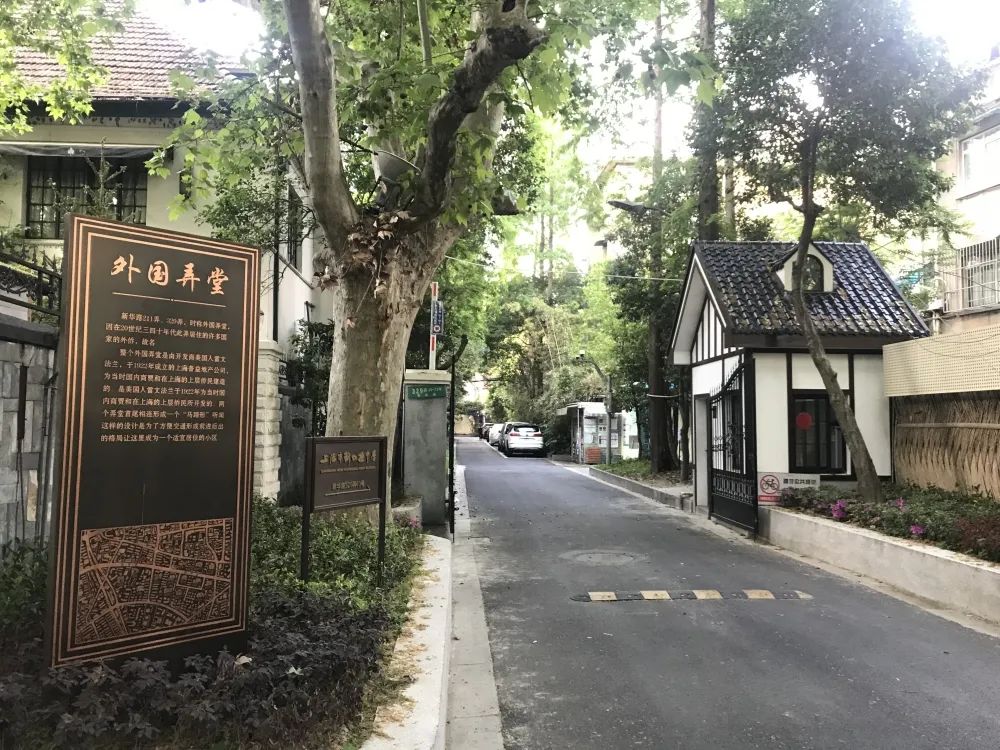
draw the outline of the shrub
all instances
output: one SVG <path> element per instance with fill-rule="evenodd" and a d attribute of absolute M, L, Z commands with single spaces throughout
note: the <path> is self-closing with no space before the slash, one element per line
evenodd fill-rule
<path fill-rule="evenodd" d="M 992 516 L 982 516 L 960 519 L 956 524 L 956 529 L 959 547 L 963 550 L 987 560 L 1000 563 L 1000 514 Z"/>
<path fill-rule="evenodd" d="M 0 673 L 0 747 L 62 747 L 83 748 L 301 746 L 321 725 L 324 737 L 358 716 L 367 682 L 378 669 L 390 635 L 405 614 L 409 580 L 415 568 L 420 540 L 418 531 L 392 524 L 387 530 L 385 588 L 375 587 L 377 536 L 368 524 L 356 519 L 315 520 L 313 530 L 314 583 L 304 587 L 297 579 L 301 517 L 296 509 L 280 509 L 268 501 L 255 500 L 251 554 L 251 601 L 246 654 L 224 652 L 191 656 L 174 671 L 163 661 L 135 658 L 120 662 L 54 669 L 38 680 L 46 577 L 44 556 L 19 546 L 0 562 L 0 629 L 8 662 Z M 12 656 L 7 652 L 12 644 L 20 649 Z"/>
<path fill-rule="evenodd" d="M 642 479 L 651 477 L 650 464 L 649 459 L 643 459 L 627 459 L 611 464 L 602 464 L 596 467 L 597 468 L 622 477 L 634 479 Z"/>
<path fill-rule="evenodd" d="M 43 551 L 30 544 L 16 540 L 0 549 L 0 675 L 13 669 L 18 665 L 26 663 L 41 652 L 43 633 L 42 627 L 45 617 L 45 596 L 47 577 L 47 557 Z"/>
<path fill-rule="evenodd" d="M 837 519 L 897 537 L 925 540 L 944 548 L 975 555 L 988 560 L 1000 562 L 1000 502 L 982 495 L 931 488 L 887 486 L 885 502 L 876 503 L 860 497 L 855 492 L 826 487 L 815 490 L 789 490 L 783 494 L 780 502 L 782 506 Z"/>

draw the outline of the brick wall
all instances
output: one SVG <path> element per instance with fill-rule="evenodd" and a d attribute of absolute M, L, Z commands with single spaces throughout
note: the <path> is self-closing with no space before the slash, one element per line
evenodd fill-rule
<path fill-rule="evenodd" d="M 55 383 L 50 381 L 54 373 L 55 353 L 51 348 L 25 343 L 0 340 L 0 545 L 16 537 L 44 541 L 47 534 L 51 510 L 52 457 L 55 446 L 51 439 Z M 23 378 L 25 386 L 23 404 L 19 397 Z M 19 426 L 23 421 L 23 435 L 18 439 Z"/>
<path fill-rule="evenodd" d="M 283 354 L 281 347 L 271 341 L 261 341 L 259 347 L 256 414 L 256 426 L 254 460 L 254 492 L 269 498 L 277 498 L 280 490 L 279 472 L 280 468 L 281 422 L 280 398 L 278 389 L 279 383 L 279 367 Z"/>

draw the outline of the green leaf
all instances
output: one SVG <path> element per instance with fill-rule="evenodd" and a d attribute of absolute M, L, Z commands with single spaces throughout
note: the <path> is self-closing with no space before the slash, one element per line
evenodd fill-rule
<path fill-rule="evenodd" d="M 557 61 L 559 55 L 558 51 L 553 46 L 549 45 L 542 49 L 538 54 L 538 59 L 541 64 L 548 67 Z"/>
<path fill-rule="evenodd" d="M 696 96 L 698 100 L 707 106 L 712 106 L 716 95 L 716 86 L 714 78 L 707 78 L 699 81 L 696 92 Z"/>

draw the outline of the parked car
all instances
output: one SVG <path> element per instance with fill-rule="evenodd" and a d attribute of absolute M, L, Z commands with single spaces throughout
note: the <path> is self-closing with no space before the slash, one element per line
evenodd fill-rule
<path fill-rule="evenodd" d="M 500 438 L 498 444 L 498 449 L 504 452 L 507 450 L 507 439 L 512 430 L 521 426 L 530 426 L 529 423 L 523 422 L 505 422 L 502 430 L 501 431 Z"/>
<path fill-rule="evenodd" d="M 490 430 L 494 424 L 491 423 L 484 423 L 481 427 L 479 431 L 479 437 L 484 440 L 488 439 Z"/>
<path fill-rule="evenodd" d="M 526 423 L 512 423 L 505 429 L 502 439 L 502 450 L 506 455 L 523 454 L 529 453 L 533 455 L 546 456 L 543 433 L 537 425 Z"/>
<path fill-rule="evenodd" d="M 495 423 L 490 428 L 488 435 L 488 441 L 489 445 L 494 446 L 498 445 L 502 429 L 508 423 Z"/>
<path fill-rule="evenodd" d="M 522 423 L 516 422 L 504 422 L 499 434 L 496 447 L 503 453 L 505 450 L 505 440 L 507 434 L 512 427 Z"/>

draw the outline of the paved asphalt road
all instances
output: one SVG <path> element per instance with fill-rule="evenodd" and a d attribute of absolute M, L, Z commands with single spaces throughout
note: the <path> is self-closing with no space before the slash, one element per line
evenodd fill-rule
<path fill-rule="evenodd" d="M 499 695 L 505 744 L 508 750 L 644 748 L 811 748 L 1000 749 L 1000 642 L 858 585 L 741 540 L 731 540 L 698 528 L 681 515 L 538 458 L 505 458 L 480 441 L 460 440 L 458 462 L 465 464 L 471 516 Z M 582 603 L 570 597 L 592 591 L 688 590 L 692 589 L 802 591 L 814 597 L 808 600 L 721 600 Z"/>

